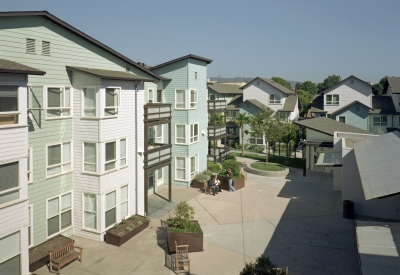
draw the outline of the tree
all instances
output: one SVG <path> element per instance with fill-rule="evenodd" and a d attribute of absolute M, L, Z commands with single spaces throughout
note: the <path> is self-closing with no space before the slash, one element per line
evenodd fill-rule
<path fill-rule="evenodd" d="M 291 122 L 287 123 L 286 122 L 283 126 L 283 134 L 281 140 L 285 143 L 286 147 L 286 163 L 288 162 L 288 158 L 290 153 L 289 147 L 290 149 L 290 144 L 292 141 L 296 141 L 298 135 L 299 129 L 298 127 Z"/>
<path fill-rule="evenodd" d="M 341 81 L 341 77 L 338 75 L 332 75 L 325 78 L 323 82 L 318 84 L 317 86 L 318 90 L 318 92 L 320 92 L 327 89 L 327 88 L 331 87 L 335 85 Z"/>
<path fill-rule="evenodd" d="M 300 89 L 308 92 L 312 94 L 313 95 L 315 95 L 318 91 L 316 84 L 310 81 L 306 81 L 302 83 Z"/>
<path fill-rule="evenodd" d="M 286 273 L 287 272 L 283 271 L 275 265 L 267 258 L 262 255 L 256 259 L 255 262 L 245 263 L 245 266 L 239 275 L 285 275 Z"/>
<path fill-rule="evenodd" d="M 373 87 L 373 92 L 375 96 L 381 96 L 383 93 L 384 87 L 386 82 L 387 76 L 386 76 L 382 78 L 381 78 L 379 82 L 379 83 L 374 84 Z"/>
<path fill-rule="evenodd" d="M 301 116 L 305 116 L 303 115 L 306 114 L 313 99 L 313 95 L 309 92 L 301 89 L 297 91 L 298 97 L 300 103 L 300 107 L 299 111 Z"/>
<path fill-rule="evenodd" d="M 301 84 L 301 82 L 297 82 L 295 85 L 295 89 L 297 92 L 300 88 L 301 89 L 302 82 Z"/>
<path fill-rule="evenodd" d="M 249 117 L 246 113 L 239 113 L 239 114 L 234 121 L 234 122 L 237 126 L 241 128 L 242 144 L 242 156 L 244 156 L 244 132 L 245 134 L 244 126 L 249 123 L 250 118 Z"/>
<path fill-rule="evenodd" d="M 280 77 L 272 77 L 271 80 L 272 80 L 289 89 L 290 90 L 292 90 L 291 84 L 287 81 Z"/>

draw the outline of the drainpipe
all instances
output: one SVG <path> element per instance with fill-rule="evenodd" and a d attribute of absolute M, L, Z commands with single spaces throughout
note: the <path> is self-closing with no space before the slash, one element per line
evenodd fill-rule
<path fill-rule="evenodd" d="M 138 137 L 137 139 L 138 131 L 138 125 L 137 127 L 138 121 L 138 108 L 137 101 L 138 85 L 144 84 L 143 83 L 143 81 L 140 82 L 135 84 L 135 185 L 136 183 L 135 192 L 135 206 L 136 214 L 138 214 Z"/>

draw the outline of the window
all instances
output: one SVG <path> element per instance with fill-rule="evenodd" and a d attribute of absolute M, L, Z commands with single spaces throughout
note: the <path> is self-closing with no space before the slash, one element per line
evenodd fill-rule
<path fill-rule="evenodd" d="M 344 116 L 339 116 L 338 119 L 339 122 L 346 123 L 346 117 Z"/>
<path fill-rule="evenodd" d="M 388 117 L 385 115 L 381 115 L 383 116 L 374 116 L 373 121 L 373 125 L 376 126 L 387 126 L 388 124 Z"/>
<path fill-rule="evenodd" d="M 29 218 L 28 223 L 29 221 L 28 228 L 28 247 L 34 246 L 33 245 L 33 230 L 32 226 L 33 214 L 33 206 L 32 204 L 28 206 L 28 214 Z"/>
<path fill-rule="evenodd" d="M 398 118 L 398 124 L 400 127 L 400 115 Z"/>
<path fill-rule="evenodd" d="M 269 103 L 272 104 L 279 104 L 281 101 L 281 96 L 277 94 L 271 94 L 270 96 Z"/>
<path fill-rule="evenodd" d="M 20 198 L 19 175 L 19 162 L 15 162 L 11 163 L 0 165 L 0 205 L 14 200 L 18 200 Z"/>
<path fill-rule="evenodd" d="M 178 109 L 195 109 L 197 104 L 198 99 L 197 96 L 197 90 L 192 89 L 190 90 L 185 90 L 181 89 L 183 90 L 175 90 L 175 108 Z"/>
<path fill-rule="evenodd" d="M 90 143 L 86 142 L 82 145 L 84 145 L 84 158 L 83 163 L 84 163 L 83 167 L 83 171 L 88 172 L 96 173 L 97 171 L 97 143 Z"/>
<path fill-rule="evenodd" d="M 21 236 L 20 231 L 16 231 L 18 232 L 13 233 L 2 238 L 0 238 L 0 247 L 8 249 L 0 249 L 0 266 L 1 274 L 6 274 L 21 275 Z"/>
<path fill-rule="evenodd" d="M 191 164 L 190 169 L 191 169 L 190 172 L 190 179 L 193 179 L 198 172 L 198 155 L 196 155 L 191 157 L 190 158 L 190 166 Z"/>
<path fill-rule="evenodd" d="M 50 55 L 50 42 L 44 41 L 42 41 L 42 55 Z"/>
<path fill-rule="evenodd" d="M 46 87 L 47 102 L 46 109 L 47 109 L 46 114 L 48 119 L 54 118 L 67 117 L 71 116 L 71 87 Z"/>
<path fill-rule="evenodd" d="M 47 146 L 47 176 L 51 176 L 60 174 L 72 171 L 72 165 L 71 142 L 66 142 Z"/>
<path fill-rule="evenodd" d="M 120 142 L 120 167 L 126 166 L 127 165 L 126 148 L 127 150 L 126 145 L 126 139 L 121 139 Z"/>
<path fill-rule="evenodd" d="M 83 112 L 82 116 L 85 117 L 96 117 L 96 89 L 94 88 L 83 88 Z"/>
<path fill-rule="evenodd" d="M 0 126 L 4 125 L 13 124 L 18 124 L 19 113 L 18 100 L 18 86 L 11 86 L 1 85 L 0 88 Z"/>
<path fill-rule="evenodd" d="M 339 95 L 326 95 L 326 105 L 338 105 L 339 103 Z"/>
<path fill-rule="evenodd" d="M 196 107 L 197 101 L 197 90 L 190 90 L 190 108 L 193 109 Z"/>
<path fill-rule="evenodd" d="M 197 79 L 197 72 L 195 72 L 194 75 L 194 79 Z"/>
<path fill-rule="evenodd" d="M 68 193 L 48 200 L 47 203 L 47 236 L 49 237 L 59 233 L 64 230 L 72 226 L 72 203 L 71 205 L 72 199 L 72 193 Z"/>
<path fill-rule="evenodd" d="M 35 39 L 26 38 L 26 53 L 33 54 L 35 54 Z"/>
<path fill-rule="evenodd" d="M 209 95 L 209 100 L 216 100 L 216 95 L 212 94 Z"/>
<path fill-rule="evenodd" d="M 278 119 L 281 121 L 285 121 L 286 119 L 286 113 L 284 112 L 278 112 L 278 116 L 279 114 Z"/>
<path fill-rule="evenodd" d="M 105 226 L 106 228 L 112 225 L 116 222 L 116 191 L 114 191 L 107 194 L 106 195 L 106 203 L 105 222 Z"/>
<path fill-rule="evenodd" d="M 175 133 L 176 139 L 176 143 L 179 144 L 184 144 L 186 143 L 185 130 L 185 125 L 176 125 L 176 135 Z"/>
<path fill-rule="evenodd" d="M 250 144 L 256 144 L 263 145 L 264 143 L 263 136 L 262 134 L 256 135 L 255 136 L 254 132 L 250 132 L 250 136 L 249 141 Z"/>
<path fill-rule="evenodd" d="M 332 114 L 326 114 L 325 116 L 328 118 L 332 118 Z"/>
<path fill-rule="evenodd" d="M 85 193 L 84 196 L 84 222 L 83 227 L 86 228 L 96 230 L 97 228 L 97 196 L 94 194 Z"/>
<path fill-rule="evenodd" d="M 106 88 L 105 93 L 105 101 L 104 116 L 114 116 L 118 114 L 118 110 L 119 100 L 120 89 L 118 88 Z"/>
<path fill-rule="evenodd" d="M 227 128 L 228 132 L 228 134 L 230 134 L 235 135 L 236 133 L 235 129 L 237 128 Z"/>
<path fill-rule="evenodd" d="M 148 103 L 153 103 L 154 97 L 154 90 L 152 89 L 148 89 Z"/>
<path fill-rule="evenodd" d="M 178 109 L 185 109 L 185 97 L 186 91 L 184 90 L 176 90 L 175 97 L 175 108 Z"/>
<path fill-rule="evenodd" d="M 238 114 L 238 112 L 236 111 L 228 111 L 226 112 L 227 116 L 227 121 L 230 121 L 235 120 Z"/>
<path fill-rule="evenodd" d="M 149 138 L 148 142 L 151 143 L 162 143 L 163 141 L 163 129 L 162 125 L 156 125 L 158 126 L 149 127 Z"/>
<path fill-rule="evenodd" d="M 191 124 L 190 127 L 190 142 L 191 144 L 197 142 L 198 142 L 198 124 Z"/>
<path fill-rule="evenodd" d="M 176 157 L 176 161 L 175 165 L 176 167 L 176 171 L 175 176 L 177 180 L 186 180 L 186 158 L 184 157 Z"/>
<path fill-rule="evenodd" d="M 116 143 L 115 141 L 113 142 L 105 143 L 105 151 L 106 149 L 105 156 L 105 171 L 111 170 L 115 168 L 116 166 Z"/>
<path fill-rule="evenodd" d="M 33 147 L 30 147 L 28 150 L 27 168 L 27 181 L 28 183 L 32 183 L 33 181 L 33 171 L 32 173 L 33 167 Z"/>
<path fill-rule="evenodd" d="M 157 92 L 155 102 L 158 103 L 162 103 L 163 101 L 163 91 L 161 90 L 157 90 Z"/>
<path fill-rule="evenodd" d="M 121 187 L 121 192 L 120 197 L 121 195 L 121 219 L 124 218 L 126 218 L 128 215 L 128 185 Z"/>

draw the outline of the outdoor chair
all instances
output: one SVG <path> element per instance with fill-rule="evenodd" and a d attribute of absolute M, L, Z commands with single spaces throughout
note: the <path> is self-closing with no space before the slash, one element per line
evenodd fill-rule
<path fill-rule="evenodd" d="M 189 245 L 177 245 L 177 243 L 175 240 L 175 248 L 176 246 L 175 253 L 175 269 L 176 273 L 181 272 L 181 271 L 186 272 L 185 270 L 185 266 L 188 266 L 188 272 L 190 275 L 190 261 L 188 253 Z"/>
<path fill-rule="evenodd" d="M 212 189 L 212 188 L 208 186 L 207 182 L 204 182 L 204 188 L 203 186 L 204 192 L 206 195 L 208 191 L 209 195 L 211 195 Z"/>

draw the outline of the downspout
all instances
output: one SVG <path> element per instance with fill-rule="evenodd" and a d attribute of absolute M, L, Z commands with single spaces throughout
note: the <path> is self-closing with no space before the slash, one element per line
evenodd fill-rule
<path fill-rule="evenodd" d="M 138 121 L 138 108 L 137 101 L 138 85 L 144 84 L 143 83 L 143 81 L 140 82 L 135 84 L 135 185 L 136 183 L 135 192 L 135 206 L 136 214 L 138 214 L 138 137 L 137 139 L 138 131 L 138 125 L 137 127 Z"/>

